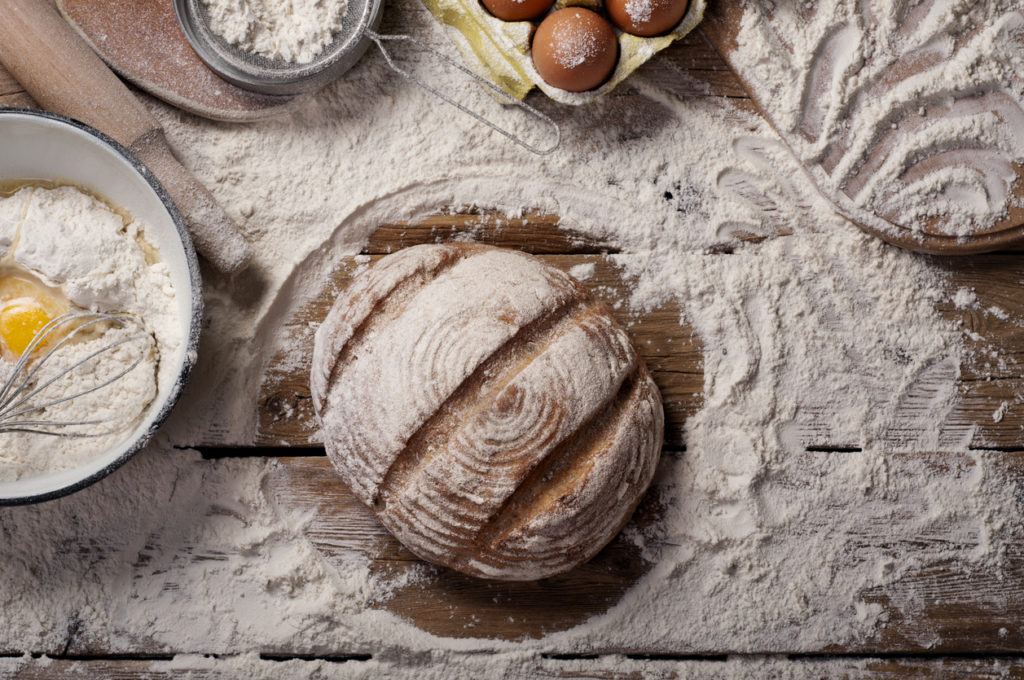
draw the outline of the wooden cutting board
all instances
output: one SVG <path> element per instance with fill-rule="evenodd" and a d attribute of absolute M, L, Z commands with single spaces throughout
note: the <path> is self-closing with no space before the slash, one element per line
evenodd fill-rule
<path fill-rule="evenodd" d="M 936 118 L 958 118 L 979 110 L 992 112 L 1009 126 L 1009 119 L 1024 120 L 1024 111 L 995 84 L 985 82 L 962 92 L 951 92 L 940 101 L 924 96 L 907 102 L 901 99 L 865 149 L 855 126 L 860 108 L 855 95 L 863 93 L 867 102 L 883 99 L 908 80 L 945 63 L 945 57 L 923 48 L 907 52 L 874 74 L 874 80 L 857 85 L 839 113 L 824 109 L 830 93 L 844 87 L 853 76 L 845 76 L 832 66 L 843 62 L 846 48 L 838 30 L 829 32 L 815 50 L 814 65 L 805 81 L 802 107 L 794 130 L 779 123 L 782 113 L 771 108 L 768 87 L 737 58 L 738 40 L 746 14 L 763 14 L 772 29 L 774 16 L 768 2 L 711 2 L 703 27 L 704 33 L 735 73 L 764 117 L 775 127 L 799 161 L 801 144 L 817 149 L 806 167 L 810 178 L 839 211 L 867 231 L 899 246 L 927 253 L 957 255 L 992 251 L 1024 243 L 1024 165 L 1012 164 L 1016 177 L 1007 190 L 1017 201 L 997 223 L 964 237 L 952 237 L 945 228 L 951 220 L 944 216 L 903 223 L 896 209 L 886 212 L 870 212 L 854 204 L 854 195 L 863 188 L 897 145 L 910 136 L 920 136 Z M 905 187 L 932 174 L 954 168 L 966 169 L 1002 186 L 1003 159 L 994 160 L 993 150 L 981 147 L 976 139 L 965 137 L 954 152 L 947 150 L 948 144 L 934 149 L 923 148 L 903 172 L 902 183 Z M 911 31 L 930 7 L 949 0 L 925 0 L 920 3 L 908 3 L 908 12 L 899 29 Z M 792 51 L 788 37 L 776 30 L 771 37 L 784 49 L 762 51 L 764 61 Z M 845 27 L 854 37 L 873 33 L 874 14 L 864 11 L 864 26 L 851 24 Z M 811 2 L 800 17 L 810 23 L 821 8 Z M 832 127 L 846 131 L 818 150 Z M 1017 87 L 1024 87 L 1024 74 L 1018 74 Z M 787 63 L 773 64 L 779 72 L 786 70 Z M 845 170 L 850 160 L 856 161 L 852 171 Z M 968 31 L 955 49 L 972 36 Z M 827 121 L 833 115 L 838 117 L 833 125 Z M 974 196 L 949 200 L 976 200 Z M 841 190 L 831 190 L 828 186 L 841 186 Z M 856 75 L 869 72 L 863 68 Z"/>
<path fill-rule="evenodd" d="M 288 96 L 271 96 L 248 91 L 223 80 L 207 67 L 192 48 L 179 25 L 171 0 L 56 0 L 60 11 L 72 26 L 117 74 L 141 89 L 185 111 L 216 120 L 238 122 L 258 120 L 276 115 L 286 110 L 295 98 Z"/>

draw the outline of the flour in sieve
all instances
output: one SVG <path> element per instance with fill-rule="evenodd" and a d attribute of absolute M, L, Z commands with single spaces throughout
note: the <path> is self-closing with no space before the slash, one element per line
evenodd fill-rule
<path fill-rule="evenodd" d="M 346 0 L 202 0 L 208 13 L 210 28 L 228 42 L 242 49 L 268 58 L 303 64 L 313 61 L 333 39 L 334 34 L 341 28 L 347 5 Z"/>
<path fill-rule="evenodd" d="M 102 202 L 71 186 L 53 188 L 27 187 L 0 201 L 0 243 L 11 241 L 4 254 L 13 265 L 37 276 L 43 284 L 59 289 L 75 307 L 91 311 L 130 314 L 142 321 L 150 335 L 139 340 L 127 340 L 139 330 L 134 326 L 110 326 L 99 335 L 66 346 L 47 360 L 34 383 L 38 385 L 110 345 L 117 345 L 54 383 L 38 396 L 53 401 L 77 395 L 128 370 L 140 355 L 143 361 L 104 389 L 68 400 L 47 409 L 40 419 L 49 422 L 77 422 L 103 420 L 106 424 L 81 427 L 75 430 L 94 434 L 112 429 L 112 424 L 126 428 L 117 433 L 97 438 L 62 438 L 23 432 L 0 434 L 0 480 L 77 467 L 124 438 L 159 393 L 168 389 L 178 377 L 172 364 L 159 358 L 172 355 L 182 341 L 175 312 L 175 295 L 166 265 L 147 256 L 148 245 L 144 247 L 145 227 L 134 219 L 128 222 Z M 0 382 L 13 371 L 15 361 L 0 359 Z"/>

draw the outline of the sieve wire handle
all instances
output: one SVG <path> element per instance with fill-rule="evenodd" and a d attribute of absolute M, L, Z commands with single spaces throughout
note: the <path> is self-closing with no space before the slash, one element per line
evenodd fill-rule
<path fill-rule="evenodd" d="M 375 43 L 391 69 L 434 95 L 531 152 L 541 155 L 546 155 L 555 151 L 561 143 L 561 129 L 549 116 L 511 95 L 495 84 L 473 72 L 462 64 L 408 35 L 401 34 L 393 35 L 383 35 L 366 28 L 364 33 Z M 555 134 L 554 144 L 546 148 L 539 148 L 527 142 L 478 113 L 470 109 L 424 81 L 406 71 L 397 65 L 384 45 L 384 41 L 402 41 L 414 44 L 425 51 L 451 65 L 498 94 L 510 103 L 519 107 L 540 121 L 550 126 Z"/>

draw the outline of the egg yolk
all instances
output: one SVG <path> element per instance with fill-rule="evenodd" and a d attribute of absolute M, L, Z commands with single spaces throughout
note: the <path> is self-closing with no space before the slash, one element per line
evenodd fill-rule
<path fill-rule="evenodd" d="M 34 339 L 46 324 L 66 310 L 65 306 L 39 284 L 16 275 L 0 276 L 0 347 L 5 355 L 16 357 L 22 356 Z"/>
<path fill-rule="evenodd" d="M 7 304 L 0 311 L 0 337 L 7 348 L 10 352 L 20 357 L 45 325 L 51 321 L 53 317 L 38 303 L 34 301 L 21 299 Z"/>

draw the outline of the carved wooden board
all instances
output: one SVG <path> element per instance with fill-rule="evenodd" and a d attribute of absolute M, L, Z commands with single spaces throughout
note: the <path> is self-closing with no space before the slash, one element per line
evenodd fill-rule
<path fill-rule="evenodd" d="M 990 251 L 1020 244 L 1024 236 L 1024 166 L 1012 162 L 1012 158 L 977 138 L 974 131 L 944 143 L 934 143 L 935 133 L 930 126 L 938 119 L 965 120 L 986 111 L 999 118 L 1010 135 L 1024 119 L 1024 111 L 1007 90 L 1021 88 L 1020 74 L 1011 86 L 985 81 L 959 91 L 948 89 L 941 74 L 930 78 L 934 92 L 918 86 L 908 94 L 897 91 L 906 82 L 929 72 L 936 74 L 958 51 L 971 49 L 971 41 L 979 38 L 975 30 L 959 34 L 949 55 L 923 38 L 911 35 L 933 6 L 941 7 L 947 0 L 906 3 L 905 15 L 896 22 L 897 38 L 910 45 L 890 63 L 873 63 L 876 55 L 868 55 L 856 68 L 846 65 L 852 45 L 882 38 L 876 34 L 888 27 L 879 26 L 872 11 L 864 10 L 861 18 L 826 32 L 815 49 L 814 65 L 804 83 L 802 110 L 792 126 L 782 123 L 784 112 L 772 109 L 768 84 L 734 58 L 745 12 L 764 14 L 770 27 L 778 23 L 769 3 L 757 0 L 745 3 L 727 2 L 711 3 L 703 31 L 730 65 L 765 118 L 773 125 L 799 160 L 806 156 L 808 176 L 839 211 L 867 231 L 905 248 L 939 254 L 966 254 Z M 972 173 L 975 181 L 986 186 L 986 200 L 1005 191 L 1012 197 L 1005 215 L 991 225 L 963 236 L 951 236 L 952 219 L 945 216 L 915 218 L 908 223 L 896 207 L 868 210 L 859 206 L 854 197 L 868 186 L 905 139 L 915 143 L 900 177 L 900 193 L 910 195 L 916 182 L 940 172 Z M 869 104 L 888 98 L 897 98 L 883 125 L 873 130 L 869 144 L 861 146 L 870 114 L 865 114 Z M 773 53 L 766 44 L 764 53 L 781 62 L 773 64 L 776 71 L 786 69 L 792 47 L 787 36 L 777 32 L 763 40 L 780 46 Z M 882 189 L 872 196 L 872 205 L 902 206 L 903 195 L 896 201 Z M 802 20 L 811 23 L 819 9 L 816 2 L 799 11 Z M 827 110 L 830 97 L 845 91 L 841 112 Z M 958 190 L 931 200 L 967 201 Z M 1005 187 L 1003 176 L 1007 171 L 1016 178 Z M 830 137 L 833 129 L 843 131 Z"/>

